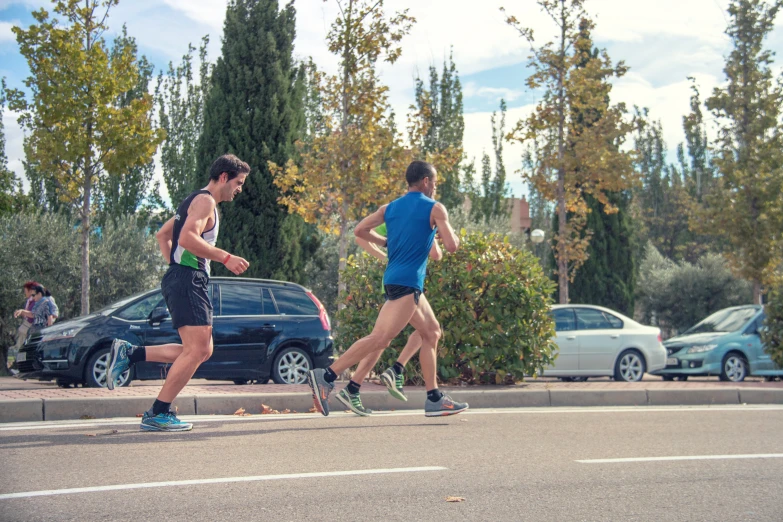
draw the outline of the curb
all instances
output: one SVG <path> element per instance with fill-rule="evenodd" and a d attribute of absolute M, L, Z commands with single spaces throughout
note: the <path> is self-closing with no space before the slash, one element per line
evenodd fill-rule
<path fill-rule="evenodd" d="M 717 388 L 596 390 L 583 389 L 559 390 L 481 390 L 443 389 L 456 400 L 468 402 L 473 408 L 635 406 L 700 406 L 737 404 L 783 404 L 783 388 Z M 122 417 L 134 417 L 149 409 L 154 397 L 104 397 L 100 398 L 65 398 L 0 400 L 0 422 L 24 422 L 54 420 L 69 420 Z M 286 409 L 299 412 L 308 412 L 312 406 L 311 394 L 301 393 L 267 393 L 208 395 L 182 395 L 173 402 L 182 415 L 230 415 L 242 407 L 249 414 L 261 414 L 262 404 L 281 411 Z M 410 390 L 407 402 L 397 401 L 384 391 L 369 391 L 362 394 L 364 405 L 377 411 L 411 410 L 422 409 L 426 393 L 421 390 Z M 330 406 L 333 411 L 342 411 L 346 408 L 332 396 Z"/>

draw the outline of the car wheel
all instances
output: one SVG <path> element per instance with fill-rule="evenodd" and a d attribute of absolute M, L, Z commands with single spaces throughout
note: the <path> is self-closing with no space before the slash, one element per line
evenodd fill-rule
<path fill-rule="evenodd" d="M 92 388 L 106 387 L 107 366 L 109 354 L 109 348 L 104 348 L 96 351 L 89 359 L 85 368 L 85 385 Z M 120 375 L 118 386 L 128 386 L 132 380 L 131 369 Z"/>
<path fill-rule="evenodd" d="M 290 347 L 282 350 L 275 358 L 272 370 L 272 377 L 275 383 L 280 384 L 306 384 L 308 373 L 313 367 L 312 362 L 309 356 L 304 350 L 294 347 Z"/>
<path fill-rule="evenodd" d="M 235 385 L 246 385 L 250 383 L 250 380 L 248 379 L 234 379 L 233 381 Z"/>
<path fill-rule="evenodd" d="M 576 377 L 572 379 L 575 382 L 586 382 L 588 381 L 588 377 Z"/>
<path fill-rule="evenodd" d="M 674 378 L 675 377 L 666 375 L 667 376 L 662 376 L 662 380 L 665 381 L 674 381 Z"/>
<path fill-rule="evenodd" d="M 720 378 L 721 381 L 739 382 L 743 381 L 748 374 L 748 364 L 744 356 L 736 352 L 730 352 L 724 359 L 722 364 Z"/>
<path fill-rule="evenodd" d="M 688 376 L 686 375 L 679 375 L 681 376 L 677 376 L 676 379 L 678 381 L 686 381 L 688 380 Z"/>
<path fill-rule="evenodd" d="M 635 350 L 625 350 L 619 357 L 615 366 L 614 378 L 618 381 L 631 382 L 637 382 L 641 380 L 645 372 L 645 363 L 641 354 Z"/>

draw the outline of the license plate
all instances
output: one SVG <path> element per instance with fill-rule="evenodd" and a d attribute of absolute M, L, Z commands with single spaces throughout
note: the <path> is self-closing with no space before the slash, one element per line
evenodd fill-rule
<path fill-rule="evenodd" d="M 677 366 L 678 364 L 678 359 L 676 358 L 667 358 L 666 363 L 667 366 Z"/>
<path fill-rule="evenodd" d="M 18 353 L 17 356 L 16 360 L 17 362 L 21 362 L 26 361 L 26 353 L 20 352 L 22 353 Z"/>

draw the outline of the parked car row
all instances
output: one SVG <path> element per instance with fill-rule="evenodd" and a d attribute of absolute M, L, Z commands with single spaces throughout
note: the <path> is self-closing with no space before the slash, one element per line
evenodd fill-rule
<path fill-rule="evenodd" d="M 614 311 L 592 305 L 559 305 L 553 307 L 552 315 L 556 325 L 556 342 L 560 351 L 554 365 L 543 372 L 544 376 L 560 377 L 564 380 L 585 380 L 590 377 L 609 376 L 616 380 L 633 382 L 641 380 L 645 372 L 660 376 L 665 380 L 686 380 L 691 376 L 717 376 L 724 381 L 740 382 L 749 376 L 762 376 L 770 379 L 783 376 L 783 368 L 777 367 L 763 347 L 759 334 L 765 318 L 763 307 L 755 305 L 732 307 L 716 312 L 682 334 L 661 343 L 660 329 L 642 325 Z"/>
<path fill-rule="evenodd" d="M 663 342 L 659 328 L 643 325 L 613 310 L 593 305 L 554 305 L 551 313 L 555 324 L 558 355 L 553 365 L 543 371 L 542 376 L 560 378 L 565 381 L 586 380 L 591 377 L 609 377 L 619 381 L 638 382 L 647 373 L 660 376 L 665 380 L 685 380 L 691 376 L 716 375 L 722 380 L 738 382 L 749 376 L 783 377 L 783 369 L 777 367 L 763 348 L 759 333 L 765 318 L 762 306 L 739 306 L 716 312 L 681 335 Z M 217 277 L 210 280 L 209 293 L 214 311 L 213 332 L 214 354 L 198 368 L 194 378 L 230 380 L 237 384 L 275 382 L 281 384 L 303 384 L 310 369 L 327 367 L 333 359 L 333 342 L 329 317 L 319 300 L 308 289 L 293 283 L 254 279 Z M 122 338 L 136 345 L 180 343 L 159 288 L 127 298 L 93 314 L 57 324 L 29 337 L 17 360 L 21 377 L 56 381 L 61 385 L 82 384 L 93 387 L 105 387 L 109 346 L 114 338 Z M 120 385 L 126 386 L 134 379 L 144 380 L 165 378 L 168 364 L 143 362 L 121 376 Z"/>

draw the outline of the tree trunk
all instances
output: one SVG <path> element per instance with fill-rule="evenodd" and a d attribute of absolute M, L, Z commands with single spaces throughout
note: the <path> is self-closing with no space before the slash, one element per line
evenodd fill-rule
<path fill-rule="evenodd" d="M 557 256 L 559 292 L 559 304 L 565 304 L 569 303 L 568 290 L 568 261 L 566 227 L 567 223 L 565 183 L 564 153 L 565 145 L 564 141 L 565 125 L 565 78 L 567 25 L 565 10 L 565 3 L 561 1 L 561 31 L 560 60 L 558 104 L 559 121 L 558 126 L 558 179 L 557 194 L 558 222 L 559 226 Z"/>
<path fill-rule="evenodd" d="M 90 266 L 89 253 L 90 221 L 91 176 L 85 173 L 84 192 L 84 198 L 81 212 L 82 216 L 82 239 L 81 243 L 82 251 L 82 267 L 81 274 L 82 278 L 81 285 L 81 315 L 87 315 L 90 311 Z"/>
<path fill-rule="evenodd" d="M 760 281 L 755 280 L 757 281 L 753 281 L 753 304 L 763 304 L 762 301 L 761 285 Z"/>

